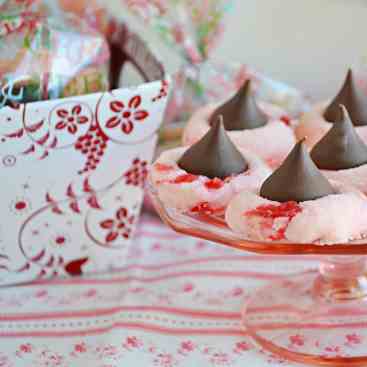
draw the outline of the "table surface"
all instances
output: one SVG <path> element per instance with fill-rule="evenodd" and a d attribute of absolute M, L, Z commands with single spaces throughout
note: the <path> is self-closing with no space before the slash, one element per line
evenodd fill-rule
<path fill-rule="evenodd" d="M 283 275 L 306 270 L 317 266 L 316 257 L 274 256 L 263 256 L 248 254 L 208 242 L 178 235 L 164 225 L 154 216 L 143 214 L 134 242 L 120 271 L 113 274 L 96 275 L 86 278 L 65 279 L 0 289 L 0 367 L 20 366 L 57 367 L 75 366 L 92 367 L 143 366 L 169 367 L 184 366 L 296 366 L 264 351 L 253 344 L 240 325 L 240 313 L 243 303 L 255 288 Z M 325 353 L 336 351 L 340 347 L 324 344 Z M 302 337 L 298 335 L 291 341 L 296 349 Z"/>

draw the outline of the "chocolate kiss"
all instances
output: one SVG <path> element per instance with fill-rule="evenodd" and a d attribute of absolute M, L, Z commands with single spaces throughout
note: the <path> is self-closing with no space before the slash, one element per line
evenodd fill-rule
<path fill-rule="evenodd" d="M 335 193 L 333 188 L 326 178 L 322 174 L 311 159 L 308 152 L 303 143 L 304 140 L 300 140 L 296 145 L 282 164 L 263 184 L 260 190 L 260 195 L 265 198 L 279 202 L 295 201 L 300 202 L 317 199 Z"/>
<path fill-rule="evenodd" d="M 345 105 L 348 111 L 355 126 L 362 126 L 367 125 L 367 96 L 356 83 L 353 77 L 352 69 L 349 69 L 345 80 L 343 85 L 341 89 L 337 95 L 326 109 L 323 116 L 329 122 L 334 122 L 338 121 L 342 118 L 339 106 L 341 104 Z"/>
<path fill-rule="evenodd" d="M 311 152 L 311 157 L 318 168 L 328 170 L 336 170 L 347 169 L 357 167 L 367 163 L 367 147 L 365 144 L 356 132 L 347 110 L 343 105 L 339 105 L 340 113 L 343 118 L 339 121 L 334 123 L 332 127 L 328 132 L 314 147 Z"/>
<path fill-rule="evenodd" d="M 210 126 L 218 119 L 218 116 L 223 115 L 224 121 L 224 126 L 226 130 L 240 130 L 253 129 L 264 126 L 268 121 L 267 116 L 261 111 L 257 105 L 253 95 L 251 93 L 251 83 L 248 79 L 239 90 L 232 98 L 216 109 L 210 118 Z"/>
<path fill-rule="evenodd" d="M 179 167 L 192 174 L 205 176 L 209 178 L 219 178 L 223 179 L 229 176 L 245 172 L 248 168 L 248 164 L 243 156 L 237 149 L 228 137 L 223 125 L 223 117 L 221 115 L 204 137 L 186 151 L 178 162 Z"/>

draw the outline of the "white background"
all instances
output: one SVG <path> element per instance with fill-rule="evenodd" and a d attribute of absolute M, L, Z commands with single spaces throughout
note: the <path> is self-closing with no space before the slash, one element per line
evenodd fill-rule
<path fill-rule="evenodd" d="M 301 88 L 309 94 L 316 97 L 325 97 L 333 94 L 339 86 L 349 65 L 355 65 L 363 59 L 367 59 L 367 0 L 235 0 L 234 8 L 227 18 L 227 28 L 223 39 L 215 53 L 216 58 L 223 60 L 234 60 L 248 63 L 275 78 L 291 83 L 295 86 Z"/>

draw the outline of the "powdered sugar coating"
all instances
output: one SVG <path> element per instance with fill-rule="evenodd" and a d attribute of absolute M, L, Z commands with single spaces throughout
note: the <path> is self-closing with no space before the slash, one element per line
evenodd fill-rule
<path fill-rule="evenodd" d="M 315 200 L 298 203 L 292 202 L 280 203 L 265 199 L 255 193 L 243 192 L 234 197 L 228 205 L 225 216 L 227 223 L 232 230 L 251 240 L 266 241 L 287 241 L 295 243 L 307 243 L 330 244 L 345 243 L 353 239 L 359 239 L 367 233 L 367 201 L 365 196 L 357 190 L 346 185 L 332 181 L 332 185 L 336 190 L 336 194 L 328 196 Z"/>
<path fill-rule="evenodd" d="M 357 189 L 366 194 L 367 194 L 367 164 L 358 167 L 347 169 L 334 171 L 328 170 L 324 170 L 322 171 L 325 176 L 330 179 L 339 181 L 347 185 L 353 186 Z"/>
<path fill-rule="evenodd" d="M 189 211 L 201 204 L 208 203 L 212 209 L 224 209 L 232 198 L 240 191 L 245 190 L 256 192 L 264 181 L 271 173 L 270 168 L 262 161 L 253 154 L 242 149 L 239 149 L 245 158 L 249 165 L 249 169 L 245 172 L 225 180 L 216 179 L 212 180 L 204 176 L 196 176 L 188 174 L 185 170 L 179 168 L 177 163 L 188 147 L 184 147 L 164 151 L 150 169 L 152 181 L 157 190 L 159 197 L 165 205 L 183 212 Z"/>

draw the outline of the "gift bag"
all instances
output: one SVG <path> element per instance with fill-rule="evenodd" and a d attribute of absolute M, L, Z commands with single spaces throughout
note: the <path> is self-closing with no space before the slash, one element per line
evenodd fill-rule
<path fill-rule="evenodd" d="M 54 41 L 48 29 L 38 23 L 44 15 L 34 17 L 34 24 L 24 24 L 11 18 L 0 20 L 0 36 L 11 30 L 13 38 L 31 48 L 14 47 L 13 58 L 17 60 L 17 52 L 23 52 L 23 60 L 34 60 L 29 65 L 21 62 L 11 64 L 6 60 L 7 69 L 1 69 L 8 84 L 3 90 L 3 106 L 0 110 L 0 173 L 2 181 L 0 217 L 0 286 L 59 276 L 73 276 L 98 272 L 112 271 L 124 266 L 130 251 L 143 197 L 143 188 L 147 172 L 157 141 L 157 132 L 162 121 L 169 92 L 169 78 L 165 74 L 162 65 L 141 38 L 129 29 L 127 24 L 114 24 L 115 31 L 108 41 L 113 56 L 107 82 L 119 87 L 115 79 L 126 60 L 131 60 L 146 82 L 133 87 L 114 89 L 90 94 L 89 84 L 80 83 L 80 73 L 104 64 L 101 51 L 104 41 L 89 43 L 88 54 L 82 52 L 70 62 L 68 54 L 57 55 L 46 47 L 48 35 L 52 46 Z M 55 31 L 68 33 L 69 41 L 81 45 L 85 34 L 90 41 L 93 33 L 74 33 L 73 29 L 55 27 Z M 62 71 L 60 79 L 68 84 L 50 82 L 56 79 L 51 74 L 46 81 L 37 67 L 45 64 L 47 72 Z M 11 79 L 20 69 L 33 78 L 32 82 L 20 83 L 18 77 Z M 64 77 L 71 67 L 75 72 L 74 80 Z"/>

